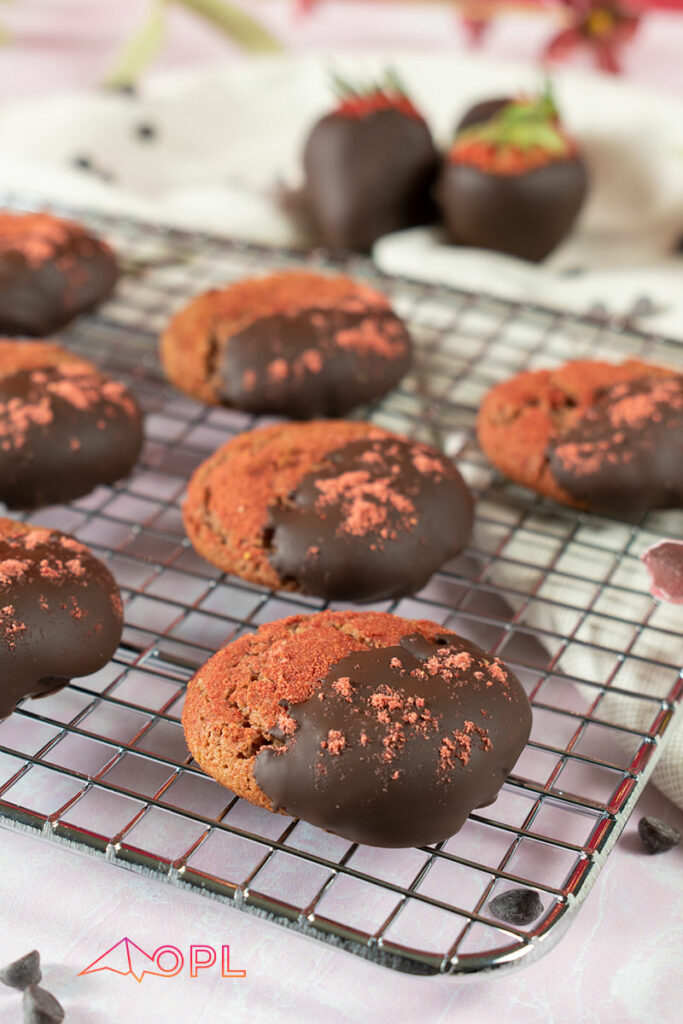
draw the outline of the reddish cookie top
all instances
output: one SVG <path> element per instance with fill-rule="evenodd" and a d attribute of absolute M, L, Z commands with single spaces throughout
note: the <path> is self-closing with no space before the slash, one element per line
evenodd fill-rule
<path fill-rule="evenodd" d="M 183 720 L 190 747 L 201 764 L 212 772 L 212 757 L 201 745 L 205 731 L 222 735 L 227 747 L 240 728 L 233 756 L 249 762 L 261 794 L 245 792 L 249 797 L 360 842 L 390 846 L 404 846 L 441 840 L 458 830 L 472 807 L 492 801 L 528 737 L 531 711 L 522 688 L 509 670 L 471 643 L 429 621 L 406 620 L 383 613 L 325 612 L 310 616 L 299 616 L 262 626 L 256 634 L 241 638 L 213 657 L 190 684 Z"/>
<path fill-rule="evenodd" d="M 652 488 L 646 477 L 669 459 L 673 444 L 674 454 L 679 448 L 679 432 L 667 427 L 672 415 L 661 418 L 663 411 L 676 415 L 681 378 L 667 369 L 632 360 L 621 364 L 584 360 L 568 363 L 556 369 L 524 372 L 498 385 L 488 393 L 481 405 L 476 428 L 481 445 L 491 461 L 509 477 L 563 503 L 581 507 L 604 506 L 609 494 L 601 494 L 603 481 L 622 496 L 633 508 Z M 597 452 L 602 453 L 600 474 L 580 471 L 596 468 L 590 464 Z M 649 436 L 650 426 L 663 434 L 655 445 Z M 614 470 L 627 470 L 623 483 L 612 479 Z M 654 411 L 657 417 L 644 432 L 643 427 Z M 623 430 L 626 414 L 630 420 L 629 430 Z M 579 471 L 570 479 L 572 465 Z M 621 427 L 610 421 L 620 417 Z M 663 400 L 664 410 L 656 411 Z"/>
<path fill-rule="evenodd" d="M 277 413 L 308 419 L 316 415 L 337 415 L 388 390 L 401 378 L 409 363 L 412 344 L 404 326 L 391 309 L 385 296 L 368 286 L 348 279 L 298 271 L 250 279 L 199 296 L 173 318 L 161 339 L 161 355 L 168 377 L 181 389 L 200 398 L 259 413 Z"/>

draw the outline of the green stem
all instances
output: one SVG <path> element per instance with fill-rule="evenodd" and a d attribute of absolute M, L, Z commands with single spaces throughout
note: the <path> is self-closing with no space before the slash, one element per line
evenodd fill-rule
<path fill-rule="evenodd" d="M 137 80 L 158 53 L 164 41 L 165 27 L 166 0 L 152 0 L 151 9 L 140 26 L 125 44 L 115 60 L 112 68 L 105 80 L 105 84 L 111 86 L 131 85 Z"/>
<path fill-rule="evenodd" d="M 267 52 L 280 51 L 282 47 L 278 40 L 273 36 L 256 20 L 237 7 L 222 0 L 175 0 L 179 4 L 203 17 L 243 47 L 253 52 Z"/>

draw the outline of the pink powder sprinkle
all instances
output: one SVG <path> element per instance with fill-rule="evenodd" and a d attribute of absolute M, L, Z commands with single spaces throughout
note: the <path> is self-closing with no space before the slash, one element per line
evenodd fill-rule
<path fill-rule="evenodd" d="M 337 756 L 346 748 L 346 739 L 343 733 L 338 730 L 329 730 L 327 737 L 327 748 L 330 755 Z"/>
<path fill-rule="evenodd" d="M 391 667 L 401 670 L 403 669 L 403 664 L 398 657 L 393 657 L 390 662 Z"/>
<path fill-rule="evenodd" d="M 242 387 L 244 391 L 249 391 L 253 390 L 256 384 L 257 378 L 256 371 L 249 369 L 243 373 L 242 380 Z"/>
<path fill-rule="evenodd" d="M 0 562 L 0 585 L 6 586 L 15 580 L 19 579 L 24 576 L 28 569 L 27 563 L 14 559 L 7 559 Z"/>
<path fill-rule="evenodd" d="M 423 475 L 443 475 L 444 471 L 444 464 L 442 460 L 436 457 L 430 455 L 420 449 L 417 448 L 412 451 L 412 462 L 417 471 Z"/>
<path fill-rule="evenodd" d="M 65 561 L 65 566 L 73 576 L 82 577 L 86 571 L 81 561 L 77 559 L 72 559 L 66 562 Z"/>
<path fill-rule="evenodd" d="M 498 660 L 496 659 L 489 667 L 488 671 L 490 676 L 496 681 L 504 685 L 508 685 L 508 676 L 504 669 Z"/>
<path fill-rule="evenodd" d="M 351 700 L 354 690 L 349 677 L 341 677 L 334 681 L 332 685 L 333 690 L 348 702 L 351 702 Z"/>
<path fill-rule="evenodd" d="M 272 361 L 268 364 L 267 371 L 268 379 L 274 382 L 280 382 L 286 380 L 289 375 L 289 367 L 287 361 L 281 357 Z"/>
<path fill-rule="evenodd" d="M 48 529 L 37 528 L 32 530 L 21 538 L 21 542 L 23 547 L 30 551 L 34 550 L 38 547 L 47 543 L 50 539 L 52 535 Z"/>
<path fill-rule="evenodd" d="M 405 344 L 403 340 L 391 339 L 385 331 L 379 329 L 377 322 L 373 317 L 361 321 L 358 326 L 337 332 L 334 339 L 335 343 L 341 347 L 355 350 L 363 354 L 375 354 L 390 359 L 399 358 L 405 351 Z"/>
<path fill-rule="evenodd" d="M 304 351 L 298 358 L 295 363 L 295 372 L 304 369 L 311 373 L 316 374 L 321 372 L 324 364 L 322 353 L 319 350 L 311 348 Z"/>

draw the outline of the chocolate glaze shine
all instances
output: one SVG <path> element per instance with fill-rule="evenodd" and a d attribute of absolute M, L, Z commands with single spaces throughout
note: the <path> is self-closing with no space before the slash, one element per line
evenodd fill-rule
<path fill-rule="evenodd" d="M 95 672 L 108 662 L 116 650 L 122 632 L 122 608 L 118 589 L 109 571 L 89 550 L 70 537 L 40 528 L 24 533 L 0 535 L 0 718 L 10 715 L 18 702 L 26 697 L 43 695 L 66 684 L 71 678 L 85 676 Z"/>
<path fill-rule="evenodd" d="M 576 499 L 598 508 L 630 511 L 683 506 L 683 376 L 647 378 L 613 386 L 549 445 L 548 456 L 552 473 L 559 485 Z"/>
<path fill-rule="evenodd" d="M 250 412 L 287 415 L 299 419 L 342 415 L 354 407 L 387 392 L 397 384 L 409 367 L 412 354 L 411 338 L 401 320 L 391 310 L 366 307 L 355 311 L 312 308 L 290 315 L 280 314 L 260 318 L 238 333 L 231 336 L 222 348 L 217 367 L 220 398 L 230 406 Z"/>
<path fill-rule="evenodd" d="M 78 364 L 66 363 L 59 366 L 22 370 L 0 379 L 0 499 L 11 508 L 30 508 L 46 504 L 68 501 L 86 494 L 99 484 L 110 483 L 127 475 L 137 460 L 142 444 L 142 419 L 135 401 L 122 385 Z"/>
<path fill-rule="evenodd" d="M 447 839 L 460 829 L 472 809 L 492 803 L 527 741 L 531 726 L 531 708 L 520 683 L 507 668 L 464 639 L 445 632 L 432 643 L 419 634 L 405 636 L 398 645 L 352 653 L 333 666 L 309 700 L 285 707 L 278 725 L 271 733 L 278 746 L 263 748 L 255 759 L 254 778 L 276 808 L 356 842 L 388 847 L 422 845 Z"/>
<path fill-rule="evenodd" d="M 390 109 L 377 111 L 358 118 L 331 113 L 315 125 L 306 143 L 303 160 L 306 180 L 306 199 L 315 230 L 321 242 L 332 249 L 368 251 L 378 238 L 388 233 L 433 220 L 435 212 L 431 191 L 438 170 L 439 158 L 427 126 L 423 119 Z"/>
<path fill-rule="evenodd" d="M 545 258 L 568 234 L 582 206 L 587 190 L 587 174 L 583 161 L 578 157 L 555 161 L 541 167 L 519 174 L 501 174 L 489 173 L 469 164 L 446 161 L 438 184 L 438 197 L 449 236 L 458 244 L 497 251 L 537 262 Z"/>
<path fill-rule="evenodd" d="M 354 441 L 327 455 L 321 467 L 304 476 L 288 501 L 270 507 L 267 534 L 270 549 L 269 560 L 281 578 L 296 581 L 306 593 L 342 600 L 369 601 L 401 596 L 419 590 L 437 568 L 460 551 L 469 539 L 473 518 L 472 496 L 458 471 L 446 457 L 422 444 L 392 438 L 373 441 Z"/>

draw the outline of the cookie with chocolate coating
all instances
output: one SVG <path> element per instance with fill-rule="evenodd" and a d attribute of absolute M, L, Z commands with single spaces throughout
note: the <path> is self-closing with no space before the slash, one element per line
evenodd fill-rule
<path fill-rule="evenodd" d="M 303 424 L 284 424 L 241 434 L 222 447 L 199 467 L 191 479 L 183 512 L 187 533 L 197 551 L 217 566 L 253 582 L 343 600 L 368 601 L 401 596 L 421 589 L 433 572 L 468 543 L 473 514 L 472 497 L 459 472 L 446 456 L 423 444 L 400 437 L 367 423 L 344 421 L 315 421 Z"/>
<path fill-rule="evenodd" d="M 189 683 L 182 721 L 188 745 L 198 764 L 217 781 L 258 806 L 295 816 L 355 842 L 387 847 L 404 847 L 443 841 L 459 830 L 472 809 L 492 803 L 529 737 L 531 708 L 519 681 L 499 659 L 490 657 L 472 643 L 432 622 L 403 619 L 386 613 L 324 612 L 271 622 L 229 644 L 210 659 Z"/>
<path fill-rule="evenodd" d="M 128 474 L 139 456 L 143 439 L 141 413 L 133 397 L 124 385 L 101 374 L 94 365 L 77 357 L 54 343 L 5 340 L 0 339 L 0 500 L 11 508 L 29 508 L 72 500 L 89 492 L 98 485 L 112 483 Z"/>
<path fill-rule="evenodd" d="M 0 719 L 11 714 L 18 702 L 26 697 L 44 695 L 67 684 L 72 678 L 90 675 L 106 665 L 115 652 L 122 633 L 122 603 L 116 583 L 105 565 L 95 557 L 85 545 L 65 534 L 0 518 Z"/>
<path fill-rule="evenodd" d="M 411 337 L 384 295 L 366 285 L 341 276 L 334 277 L 297 270 L 244 280 L 200 295 L 173 317 L 161 339 L 161 359 L 169 380 L 182 391 L 200 400 L 259 414 L 276 414 L 298 419 L 342 415 L 354 407 L 380 397 L 396 385 L 410 366 L 412 351 Z"/>
<path fill-rule="evenodd" d="M 543 495 L 574 507 L 630 513 L 651 509 L 683 506 L 683 375 L 633 359 L 621 364 L 583 360 L 567 363 L 557 369 L 524 372 L 494 387 L 481 404 L 477 426 L 479 441 L 486 455 L 505 475 Z"/>
<path fill-rule="evenodd" d="M 108 245 L 91 234 L 79 224 L 44 213 L 24 213 L 2 210 L 0 214 L 0 333 L 36 336 L 45 336 L 61 328 L 78 315 L 99 304 L 112 292 L 119 275 L 116 258 Z"/>

